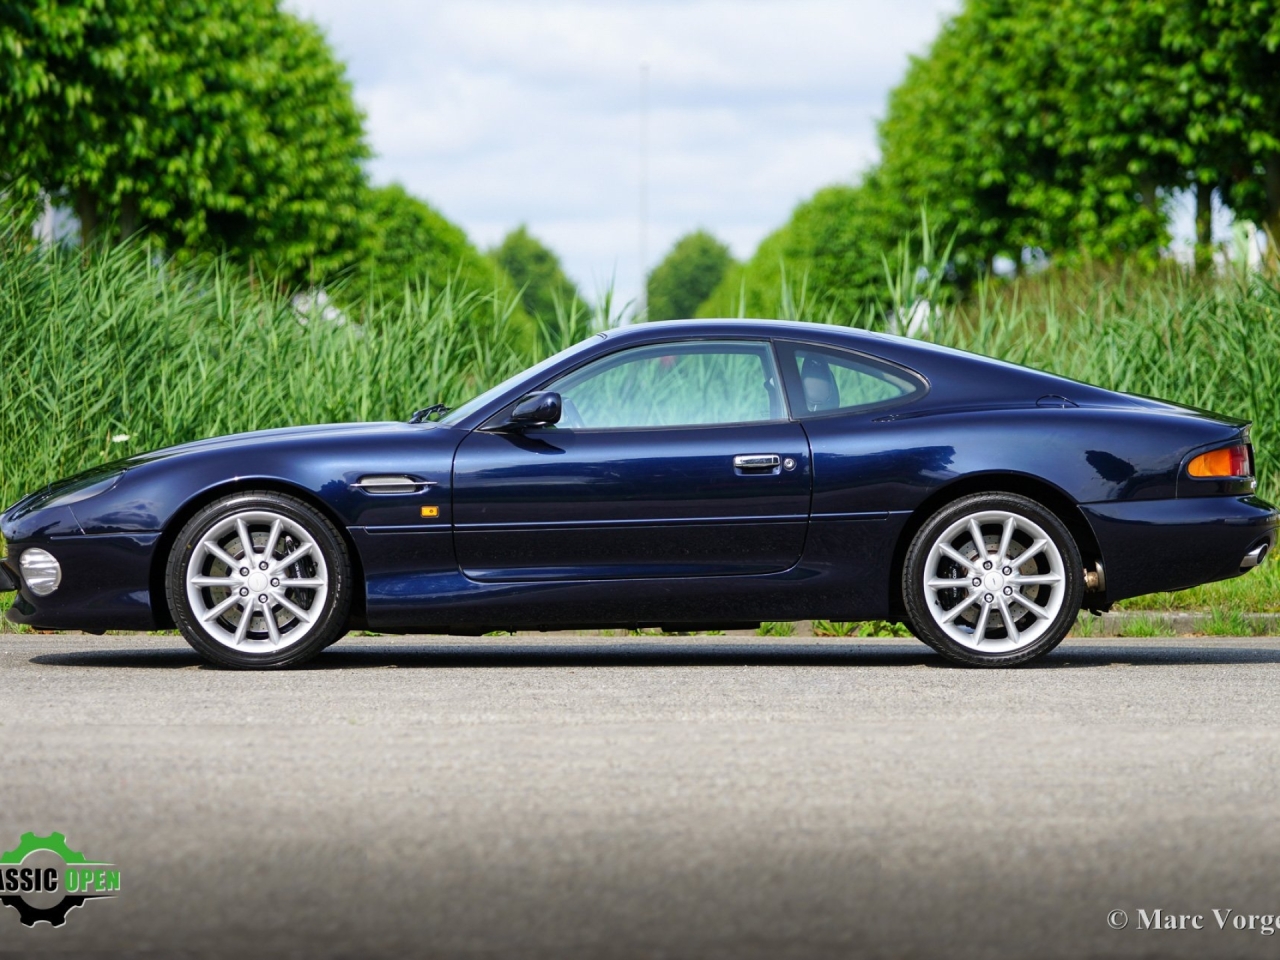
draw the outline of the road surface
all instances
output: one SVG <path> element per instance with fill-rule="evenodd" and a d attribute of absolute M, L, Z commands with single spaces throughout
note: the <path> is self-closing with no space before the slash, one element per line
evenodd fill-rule
<path fill-rule="evenodd" d="M 16 910 L 0 908 L 0 953 L 97 955 L 367 957 L 876 957 L 1277 956 L 1280 935 L 1233 927 L 1237 916 L 1280 914 L 1280 639 L 1071 640 L 1041 665 L 997 673 L 951 668 L 913 641 L 750 638 L 372 638 L 344 640 L 309 668 L 273 674 L 207 670 L 176 637 L 4 636 L 0 639 L 0 851 L 15 846 L 21 833 L 62 831 L 71 847 L 122 871 L 121 895 L 73 910 L 62 928 L 21 926 Z M 1182 919 L 1185 930 L 1151 929 L 1155 909 Z"/>

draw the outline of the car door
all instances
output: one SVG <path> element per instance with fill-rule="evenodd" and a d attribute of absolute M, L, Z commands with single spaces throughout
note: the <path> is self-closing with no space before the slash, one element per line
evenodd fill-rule
<path fill-rule="evenodd" d="M 455 547 L 463 572 L 472 579 L 517 581 L 693 577 L 768 573 L 794 566 L 803 551 L 811 496 L 810 453 L 805 431 L 788 417 L 785 395 L 772 345 L 764 339 L 674 341 L 631 347 L 597 359 L 543 387 L 561 394 L 563 413 L 558 424 L 513 431 L 490 424 L 471 433 L 457 449 L 454 474 Z"/>

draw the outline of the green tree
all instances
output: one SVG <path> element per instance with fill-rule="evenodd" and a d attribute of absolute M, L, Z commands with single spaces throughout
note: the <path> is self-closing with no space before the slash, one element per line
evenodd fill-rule
<path fill-rule="evenodd" d="M 527 313 L 545 323 L 556 317 L 558 302 L 562 311 L 570 309 L 574 303 L 583 301 L 576 287 L 565 274 L 558 256 L 529 232 L 524 224 L 507 233 L 500 245 L 490 251 L 490 256 L 520 290 L 521 302 Z"/>
<path fill-rule="evenodd" d="M 921 203 L 958 230 L 960 258 L 987 259 L 1037 246 L 1055 254 L 1134 255 L 1152 259 L 1167 237 L 1164 201 L 1173 190 L 1190 189 L 1196 195 L 1198 259 L 1204 265 L 1210 257 L 1211 198 L 1217 191 L 1239 213 L 1274 230 L 1280 227 L 1280 8 L 1277 0 L 1025 0 L 968 0 L 960 14 L 947 24 L 926 57 L 914 61 L 903 84 L 893 92 L 882 132 L 884 182 L 904 212 Z"/>
<path fill-rule="evenodd" d="M 0 7 L 0 45 L 4 86 L 0 91 L 0 168 L 14 193 L 28 196 L 39 189 L 74 204 L 85 238 L 126 236 L 144 227 L 177 254 L 226 251 L 240 259 L 253 259 L 289 284 L 320 279 L 352 261 L 367 149 L 350 85 L 318 28 L 281 10 L 276 0 L 69 0 L 61 4 L 21 0 Z"/>
<path fill-rule="evenodd" d="M 486 295 L 498 291 L 514 296 L 512 282 L 498 265 L 477 250 L 460 227 L 451 222 L 427 203 L 411 195 L 399 184 L 365 189 L 361 204 L 367 221 L 360 244 L 358 273 L 354 290 L 359 293 L 370 293 L 382 299 L 394 299 L 403 295 L 407 286 L 426 283 L 441 287 L 448 282 Z"/>
<path fill-rule="evenodd" d="M 730 269 L 696 313 L 700 316 L 779 316 L 791 319 L 827 318 L 848 324 L 886 299 L 884 260 L 892 254 L 899 237 L 899 223 L 873 170 L 857 185 L 837 184 L 822 189 L 796 207 L 786 224 L 765 239 L 747 264 Z"/>
<path fill-rule="evenodd" d="M 1196 63 L 1204 65 L 1217 81 L 1205 105 L 1206 123 L 1191 132 L 1199 139 L 1228 144 L 1232 148 L 1224 163 L 1225 197 L 1236 213 L 1264 227 L 1270 236 L 1269 254 L 1273 267 L 1280 267 L 1280 3 L 1275 0 L 1204 0 L 1188 5 L 1190 15 L 1170 24 L 1170 45 L 1187 43 Z M 1181 82 L 1194 83 L 1195 70 L 1182 70 Z"/>
<path fill-rule="evenodd" d="M 914 59 L 902 84 L 893 91 L 880 132 L 882 151 L 881 183 L 895 201 L 897 221 L 904 230 L 924 207 L 943 231 L 956 231 L 956 267 L 963 278 L 988 271 L 995 256 L 1004 255 L 1019 263 L 1024 248 L 1038 248 L 1057 254 L 1153 253 L 1164 239 L 1155 188 L 1171 177 L 1170 163 L 1160 161 L 1175 122 L 1158 115 L 1156 82 L 1144 73 L 1159 45 L 1156 19 L 1133 0 L 1088 0 L 1066 5 L 1047 0 L 969 0 L 960 14 L 946 24 L 925 58 Z"/>
<path fill-rule="evenodd" d="M 679 238 L 662 261 L 652 270 L 647 279 L 648 319 L 656 321 L 693 317 L 699 308 L 722 280 L 734 261 L 728 247 L 705 230 L 697 230 Z"/>

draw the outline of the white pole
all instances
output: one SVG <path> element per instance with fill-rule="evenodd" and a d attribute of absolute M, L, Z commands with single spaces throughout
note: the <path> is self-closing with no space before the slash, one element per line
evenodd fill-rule
<path fill-rule="evenodd" d="M 643 61 L 640 65 L 640 112 L 638 225 L 638 253 L 640 273 L 640 289 L 635 316 L 638 321 L 647 320 L 647 218 L 648 162 L 647 154 L 648 140 L 648 96 L 649 64 Z"/>

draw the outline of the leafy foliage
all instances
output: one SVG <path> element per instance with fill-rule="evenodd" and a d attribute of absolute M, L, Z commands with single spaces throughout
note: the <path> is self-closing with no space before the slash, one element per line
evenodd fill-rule
<path fill-rule="evenodd" d="M 1163 139 L 1169 125 L 1157 131 L 1152 105 L 1132 93 L 1160 47 L 1153 32 L 1152 4 L 1141 0 L 1086 0 L 1069 6 L 1048 0 L 970 0 L 959 15 L 946 24 L 926 57 L 914 59 L 903 83 L 893 91 L 880 132 L 883 158 L 880 180 L 897 205 L 896 224 L 905 228 L 923 206 L 943 228 L 956 231 L 956 267 L 963 279 L 987 274 L 997 254 L 1020 262 L 1023 248 L 1037 248 L 1056 254 L 1152 253 L 1165 238 L 1153 191 L 1173 174 L 1143 134 Z"/>
<path fill-rule="evenodd" d="M 74 204 L 87 239 L 100 234 L 125 237 L 144 226 L 171 250 L 187 254 L 225 251 L 294 283 L 325 276 L 351 262 L 355 252 L 348 238 L 358 228 L 364 158 L 363 119 L 352 98 L 350 85 L 318 28 L 281 10 L 276 0 L 177 0 L 71 0 L 58 4 L 19 0 L 0 9 L 0 165 L 11 193 L 28 199 L 41 190 Z"/>
<path fill-rule="evenodd" d="M 778 316 L 788 319 L 832 319 L 849 324 L 885 299 L 885 255 L 891 251 L 894 239 L 888 232 L 893 219 L 874 175 L 857 186 L 835 185 L 823 189 L 797 207 L 786 225 L 763 241 L 752 258 L 744 266 L 728 270 L 720 283 L 698 310 L 697 316 Z"/>
<path fill-rule="evenodd" d="M 507 275 L 472 245 L 464 231 L 425 202 L 412 196 L 400 185 L 366 189 L 362 205 L 367 218 L 361 241 L 358 281 L 350 289 L 358 295 L 370 295 L 376 299 L 395 300 L 403 297 L 408 289 L 428 281 L 437 285 L 453 280 L 460 287 L 487 293 L 497 290 L 512 293 Z"/>
<path fill-rule="evenodd" d="M 568 279 L 556 254 L 530 233 L 525 226 L 521 225 L 508 233 L 500 245 L 491 251 L 490 255 L 521 292 L 520 297 L 525 310 L 530 316 L 546 320 L 555 316 L 558 310 L 570 309 L 574 302 L 582 299 L 575 285 Z"/>
<path fill-rule="evenodd" d="M 697 230 L 680 238 L 647 278 L 648 319 L 655 321 L 690 318 L 718 285 L 733 262 L 729 248 L 705 230 Z"/>
<path fill-rule="evenodd" d="M 1218 189 L 1246 215 L 1267 224 L 1280 223 L 1280 5 L 1271 0 L 1081 0 L 1068 4 L 1047 0 L 968 0 L 960 14 L 946 24 L 927 56 L 914 60 L 904 82 L 893 92 L 881 130 L 883 183 L 898 205 L 900 227 L 923 205 L 957 235 L 958 268 L 974 277 L 999 253 L 1018 261 L 1023 248 L 1038 248 L 1055 255 L 1134 256 L 1152 262 L 1168 236 L 1160 199 L 1176 189 L 1193 188 L 1197 193 L 1201 245 L 1209 241 L 1210 195 Z"/>

